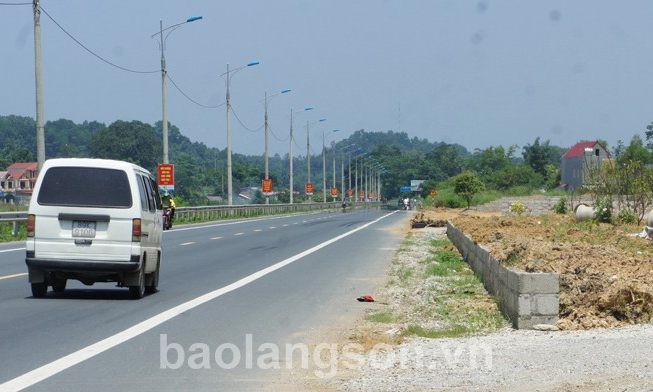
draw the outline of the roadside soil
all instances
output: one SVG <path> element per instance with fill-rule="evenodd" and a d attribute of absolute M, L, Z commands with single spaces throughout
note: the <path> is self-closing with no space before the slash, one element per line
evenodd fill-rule
<path fill-rule="evenodd" d="M 554 272 L 560 275 L 560 319 L 557 326 L 564 330 L 600 328 L 609 328 L 650 322 L 653 311 L 653 243 L 648 239 L 632 235 L 642 233 L 644 226 L 599 224 L 587 222 L 577 223 L 572 215 L 518 216 L 481 216 L 473 212 L 426 210 L 424 216 L 431 219 L 448 219 L 477 243 L 487 248 L 496 259 L 511 268 L 531 272 Z"/>

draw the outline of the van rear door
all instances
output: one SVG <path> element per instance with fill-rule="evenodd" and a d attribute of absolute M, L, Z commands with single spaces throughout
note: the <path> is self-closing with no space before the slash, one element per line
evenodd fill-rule
<path fill-rule="evenodd" d="M 128 261 L 131 255 L 132 227 L 132 218 L 139 215 L 134 213 L 134 202 L 128 175 L 124 170 L 94 167 L 68 166 L 57 166 L 50 168 L 44 173 L 37 200 L 39 208 L 35 224 L 35 236 L 37 240 L 34 245 L 35 257 L 42 258 L 65 258 L 69 260 L 113 260 Z"/>

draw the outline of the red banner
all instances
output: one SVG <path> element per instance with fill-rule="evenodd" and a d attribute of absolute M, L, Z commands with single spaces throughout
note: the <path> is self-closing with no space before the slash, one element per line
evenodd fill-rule
<path fill-rule="evenodd" d="M 353 192 L 354 194 L 353 190 L 349 189 L 348 191 L 347 189 L 347 196 L 351 196 L 349 197 L 353 196 Z"/>
<path fill-rule="evenodd" d="M 338 193 L 338 188 L 336 187 L 332 188 L 331 189 L 331 196 L 336 197 L 338 196 L 339 192 Z"/>
<path fill-rule="evenodd" d="M 305 191 L 306 195 L 311 196 L 313 195 L 313 184 L 311 183 L 306 183 Z"/>
<path fill-rule="evenodd" d="M 174 189 L 174 164 L 158 164 L 158 184 L 160 188 L 164 188 L 169 190 Z"/>
<path fill-rule="evenodd" d="M 269 195 L 273 193 L 273 180 L 271 179 L 263 179 L 262 182 L 262 193 L 265 195 Z"/>

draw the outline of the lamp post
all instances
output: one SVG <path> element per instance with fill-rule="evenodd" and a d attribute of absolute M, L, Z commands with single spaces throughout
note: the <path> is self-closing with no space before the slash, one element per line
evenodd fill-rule
<path fill-rule="evenodd" d="M 322 122 L 326 121 L 326 117 L 321 119 L 311 124 L 307 121 L 306 129 L 307 133 L 307 183 L 311 183 L 311 175 L 310 154 L 310 125 L 314 125 L 320 122 Z"/>
<path fill-rule="evenodd" d="M 354 185 L 355 190 L 354 191 L 354 195 L 356 201 L 359 198 L 358 189 L 358 163 L 359 159 L 368 153 L 364 152 L 354 158 L 355 164 Z M 360 148 L 356 150 L 356 152 L 363 151 Z M 362 180 L 361 182 L 361 188 L 362 186 Z"/>
<path fill-rule="evenodd" d="M 338 151 L 347 152 L 350 161 L 351 152 L 361 150 L 360 148 L 357 148 L 355 142 L 349 145 L 342 148 Z M 344 201 L 345 199 L 345 195 L 344 164 L 344 156 L 341 161 L 341 185 L 343 189 L 341 200 Z M 348 172 L 349 180 L 349 190 L 351 190 L 351 166 L 349 162 L 349 174 Z M 334 157 L 334 173 L 335 171 L 335 155 Z M 335 173 L 334 175 L 334 184 L 335 182 Z M 344 151 L 348 149 L 350 151 Z"/>
<path fill-rule="evenodd" d="M 304 107 L 306 108 L 296 111 L 298 112 L 293 112 L 292 107 L 290 114 L 290 131 L 289 142 L 290 146 L 289 149 L 289 157 L 290 163 L 289 161 L 290 181 L 289 186 L 290 194 L 290 198 L 289 200 L 290 204 L 293 204 L 293 146 L 294 142 L 293 129 L 293 113 L 298 113 L 314 109 L 311 107 Z"/>
<path fill-rule="evenodd" d="M 268 97 L 267 92 L 265 92 L 264 105 L 265 111 L 264 124 L 265 132 L 264 130 L 265 136 L 265 180 L 269 180 L 269 154 L 268 150 L 269 142 L 269 136 L 268 131 L 269 133 L 268 116 L 268 101 L 274 97 L 292 91 L 289 89 L 285 89 L 269 96 Z M 267 194 L 265 197 L 265 204 L 269 204 L 269 197 Z"/>
<path fill-rule="evenodd" d="M 323 148 L 322 152 L 323 164 L 323 202 L 326 203 L 326 156 L 325 137 L 325 133 L 324 130 L 322 134 L 323 138 Z M 335 154 L 334 157 L 334 176 L 333 180 L 334 182 L 333 187 L 335 187 Z M 334 129 L 334 130 L 329 133 L 329 134 L 334 133 L 340 131 L 339 129 Z"/>
<path fill-rule="evenodd" d="M 226 86 L 226 115 L 227 137 L 227 183 L 228 205 L 233 205 L 233 196 L 232 173 L 231 135 L 231 128 L 230 113 L 231 109 L 230 98 L 230 81 L 235 73 L 245 68 L 258 65 L 259 61 L 252 61 L 246 65 L 230 70 L 228 63 L 227 66 L 227 71 L 219 76 L 225 76 Z"/>
<path fill-rule="evenodd" d="M 191 16 L 184 22 L 179 23 L 163 28 L 162 20 L 160 20 L 160 31 L 152 35 L 151 39 L 159 35 L 159 40 L 161 55 L 161 66 L 162 88 L 162 117 L 163 161 L 164 165 L 169 163 L 168 146 L 168 128 L 167 105 L 167 85 L 166 81 L 167 77 L 167 72 L 165 58 L 165 42 L 170 34 L 171 32 L 185 24 L 202 19 L 202 16 Z M 164 39 L 163 35 L 163 31 L 168 31 Z"/>

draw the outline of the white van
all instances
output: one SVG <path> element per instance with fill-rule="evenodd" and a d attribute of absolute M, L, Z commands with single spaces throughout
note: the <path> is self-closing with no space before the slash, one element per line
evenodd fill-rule
<path fill-rule="evenodd" d="M 147 292 L 153 293 L 157 291 L 161 263 L 162 207 L 156 183 L 148 171 L 134 164 L 115 160 L 66 158 L 47 160 L 39 174 L 29 207 L 26 247 L 26 261 L 33 296 L 38 298 L 46 296 L 49 285 L 56 293 L 65 290 L 67 279 L 76 279 L 89 286 L 97 282 L 117 282 L 119 287 L 129 287 L 132 298 L 139 299 Z"/>

